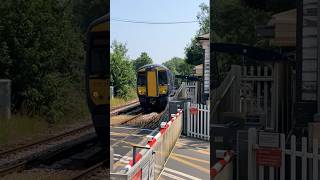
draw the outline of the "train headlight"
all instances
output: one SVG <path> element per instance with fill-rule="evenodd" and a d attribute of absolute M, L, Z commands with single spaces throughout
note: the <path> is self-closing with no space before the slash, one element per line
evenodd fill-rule
<path fill-rule="evenodd" d="M 139 86 L 138 89 L 138 94 L 141 95 L 145 95 L 146 93 L 146 87 L 142 86 Z"/>
<path fill-rule="evenodd" d="M 99 93 L 96 91 L 93 92 L 93 97 L 96 98 L 100 97 L 99 96 Z"/>
<path fill-rule="evenodd" d="M 167 94 L 168 90 L 168 86 L 166 85 L 162 86 L 159 86 L 159 94 Z"/>

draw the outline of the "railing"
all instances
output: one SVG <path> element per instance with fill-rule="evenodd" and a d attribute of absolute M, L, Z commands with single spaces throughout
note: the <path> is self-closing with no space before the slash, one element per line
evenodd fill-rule
<path fill-rule="evenodd" d="M 224 117 L 223 117 L 225 112 L 231 112 L 236 113 L 240 112 L 240 82 L 241 70 L 240 66 L 238 66 L 232 65 L 231 69 L 222 82 L 219 87 L 211 92 L 211 98 L 213 103 L 211 106 L 213 107 L 210 109 L 211 117 L 213 118 L 213 122 L 212 124 L 220 123 L 224 123 Z"/>
<path fill-rule="evenodd" d="M 158 178 L 173 148 L 181 133 L 182 129 L 182 125 L 183 115 L 182 110 L 179 109 L 176 114 L 171 115 L 170 121 L 162 123 L 158 134 L 153 137 L 149 137 L 148 144 L 144 147 L 139 147 L 144 149 L 138 153 L 134 157 L 134 161 L 130 161 L 129 165 L 127 165 L 127 172 L 122 174 L 118 173 L 111 173 L 111 179 L 119 180 L 140 179 L 148 179 L 153 180 Z"/>

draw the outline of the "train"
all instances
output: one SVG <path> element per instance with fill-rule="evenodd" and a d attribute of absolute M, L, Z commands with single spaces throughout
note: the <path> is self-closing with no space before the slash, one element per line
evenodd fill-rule
<path fill-rule="evenodd" d="M 94 126 L 97 135 L 101 143 L 103 148 L 107 148 L 107 141 L 109 129 L 108 121 L 109 117 L 110 101 L 109 85 L 110 67 L 109 60 L 110 46 L 109 44 L 110 38 L 109 34 L 110 30 L 109 24 L 110 20 L 109 14 L 107 14 L 93 21 L 89 26 L 86 34 L 87 38 L 86 51 L 85 77 L 86 87 L 86 96 L 88 106 Z"/>
<path fill-rule="evenodd" d="M 139 100 L 140 104 L 143 109 L 147 110 L 158 111 L 160 112 L 165 109 L 170 97 L 174 95 L 174 76 L 172 72 L 166 67 L 162 65 L 152 64 L 148 64 L 141 67 L 137 70 L 137 93 Z"/>

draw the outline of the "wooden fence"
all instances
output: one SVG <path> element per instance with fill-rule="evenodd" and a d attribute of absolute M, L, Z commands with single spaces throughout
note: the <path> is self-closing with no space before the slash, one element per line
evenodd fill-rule
<path fill-rule="evenodd" d="M 194 104 L 189 102 L 187 105 L 187 119 L 186 117 L 187 125 L 187 136 L 201 139 L 205 140 L 209 140 L 210 138 L 210 131 L 209 133 L 210 127 L 210 115 L 209 111 L 210 107 L 208 105 L 198 104 Z"/>
<path fill-rule="evenodd" d="M 319 180 L 319 165 L 320 155 L 318 150 L 319 146 L 317 139 L 312 139 L 312 141 L 309 141 L 312 145 L 308 146 L 308 139 L 305 137 L 300 138 L 302 139 L 297 140 L 293 134 L 290 138 L 290 144 L 286 148 L 285 135 L 283 134 L 279 134 L 279 146 L 278 148 L 281 152 L 281 164 L 279 168 L 274 167 L 258 166 L 257 163 L 256 151 L 259 146 L 257 143 L 258 141 L 257 137 L 258 133 L 254 128 L 250 128 L 248 135 L 248 180 L 256 180 L 254 179 L 262 180 L 284 180 L 288 179 L 293 180 Z"/>

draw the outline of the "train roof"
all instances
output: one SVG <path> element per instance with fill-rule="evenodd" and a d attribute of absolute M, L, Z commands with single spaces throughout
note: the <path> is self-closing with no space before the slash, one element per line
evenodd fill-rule
<path fill-rule="evenodd" d="M 109 27 L 110 27 L 109 23 L 110 19 L 110 15 L 108 14 L 105 15 L 95 20 L 91 23 L 90 24 L 87 32 L 94 32 L 105 31 L 109 31 Z"/>
<path fill-rule="evenodd" d="M 158 67 L 164 69 L 168 71 L 170 71 L 168 68 L 162 65 L 156 64 L 148 64 L 146 65 L 145 65 L 139 68 L 138 71 L 145 70 L 143 69 L 156 68 Z"/>

